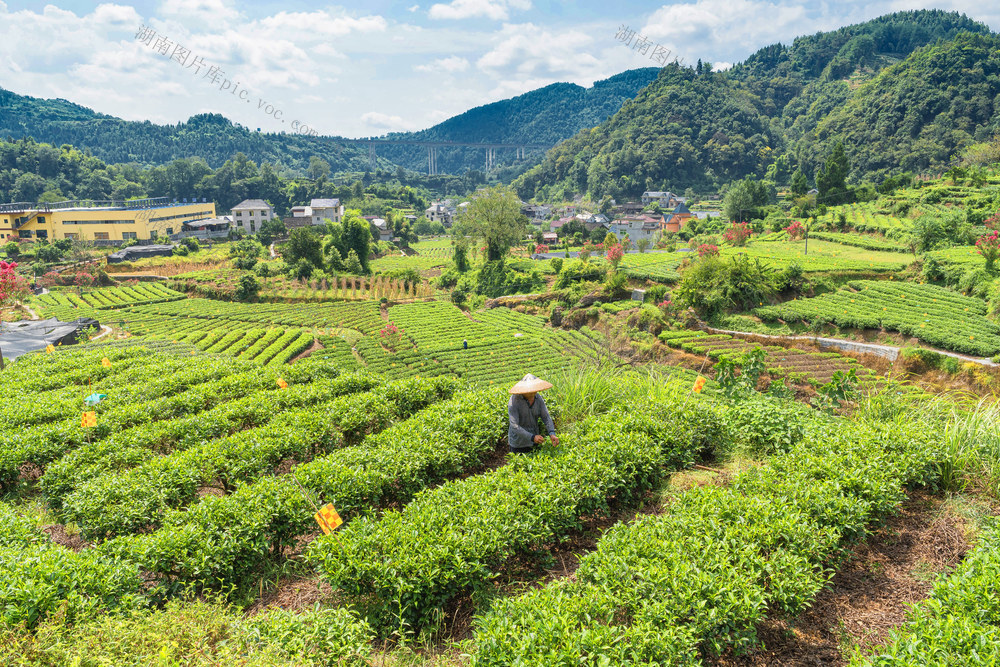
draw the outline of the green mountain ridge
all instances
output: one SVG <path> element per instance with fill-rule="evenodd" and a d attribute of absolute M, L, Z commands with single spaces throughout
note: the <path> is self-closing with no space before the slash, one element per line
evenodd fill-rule
<path fill-rule="evenodd" d="M 989 51 L 997 39 L 987 26 L 954 12 L 925 10 L 894 13 L 835 31 L 797 38 L 790 47 L 778 43 L 761 49 L 726 72 L 714 72 L 707 66 L 665 68 L 654 82 L 603 125 L 583 131 L 549 152 L 540 165 L 533 167 L 514 182 L 523 198 L 566 199 L 581 195 L 635 198 L 645 189 L 714 190 L 732 180 L 751 175 L 762 177 L 769 171 L 778 182 L 785 184 L 796 166 L 813 176 L 835 141 L 843 140 L 853 163 L 853 178 L 876 177 L 891 169 L 921 169 L 942 164 L 968 143 L 992 132 L 981 120 L 993 117 L 997 102 L 988 95 L 995 85 Z M 977 84 L 976 113 L 957 107 L 948 122 L 972 129 L 951 137 L 940 127 L 925 131 L 936 120 L 924 112 L 906 131 L 925 140 L 904 142 L 909 159 L 900 160 L 899 131 L 890 111 L 914 104 L 902 88 L 889 85 L 900 76 L 935 98 L 952 94 L 954 85 Z M 965 76 L 960 69 L 978 59 L 984 63 L 982 75 Z M 932 77 L 923 62 L 929 59 L 942 68 L 943 75 Z M 893 157 L 886 159 L 875 155 L 880 149 Z M 878 131 L 894 139 L 877 140 Z"/>
<path fill-rule="evenodd" d="M 200 157 L 215 169 L 240 152 L 258 163 L 271 163 L 279 172 L 305 173 L 312 155 L 325 159 L 333 171 L 366 171 L 369 167 L 367 147 L 337 137 L 255 132 L 218 114 L 199 114 L 175 125 L 159 125 L 146 121 L 128 121 L 101 113 L 62 99 L 40 99 L 0 89 L 0 137 L 20 138 L 31 137 L 37 141 L 57 145 L 70 144 L 111 164 L 138 163 L 144 166 L 164 165 L 175 159 Z M 477 142 L 553 144 L 610 117 L 624 103 L 656 77 L 655 67 L 627 71 L 586 88 L 568 83 L 558 83 L 508 99 L 472 109 L 421 132 L 387 135 L 387 139 Z M 400 165 L 420 172 L 427 169 L 425 148 L 380 146 L 378 150 L 380 168 Z M 483 169 L 483 149 L 444 149 L 439 158 L 439 172 L 460 173 L 470 169 Z M 541 153 L 536 151 L 528 162 L 522 160 L 522 168 L 537 161 Z"/>

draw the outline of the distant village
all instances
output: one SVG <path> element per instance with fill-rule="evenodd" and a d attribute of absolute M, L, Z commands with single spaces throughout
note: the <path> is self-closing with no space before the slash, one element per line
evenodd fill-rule
<path fill-rule="evenodd" d="M 0 206 L 0 239 L 34 240 L 66 238 L 92 242 L 96 245 L 121 245 L 130 241 L 145 244 L 161 239 L 224 239 L 236 234 L 257 234 L 267 222 L 279 219 L 273 207 L 263 199 L 246 199 L 232 208 L 228 215 L 216 215 L 214 203 L 201 200 L 170 201 L 162 197 L 135 201 L 97 202 L 79 200 L 47 204 L 11 204 Z M 586 239 L 603 238 L 608 231 L 630 247 L 642 246 L 645 239 L 653 243 L 657 234 L 681 231 L 689 219 L 709 217 L 708 211 L 690 211 L 685 198 L 666 191 L 647 191 L 642 194 L 641 201 L 618 204 L 612 200 L 601 205 L 603 212 L 592 212 L 576 204 L 553 207 L 522 202 L 521 210 L 534 228 L 531 237 L 547 245 L 579 243 Z M 342 222 L 346 208 L 338 198 L 316 198 L 307 205 L 293 206 L 289 215 L 280 219 L 286 230 Z M 423 217 L 442 231 L 450 230 L 470 202 L 446 199 L 432 202 L 423 212 Z M 381 217 L 366 215 L 374 239 L 396 243 L 391 224 Z M 403 217 L 415 227 L 421 217 L 411 210 Z"/>

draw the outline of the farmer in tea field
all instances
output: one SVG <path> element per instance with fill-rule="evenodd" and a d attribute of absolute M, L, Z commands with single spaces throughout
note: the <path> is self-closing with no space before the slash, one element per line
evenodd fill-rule
<path fill-rule="evenodd" d="M 509 422 L 508 441 L 511 452 L 523 454 L 531 451 L 544 442 L 544 437 L 540 434 L 539 421 L 543 424 L 553 445 L 558 445 L 559 440 L 555 433 L 554 425 L 543 398 L 537 393 L 553 387 L 553 385 L 531 374 L 527 375 L 510 389 L 511 396 L 508 406 Z"/>

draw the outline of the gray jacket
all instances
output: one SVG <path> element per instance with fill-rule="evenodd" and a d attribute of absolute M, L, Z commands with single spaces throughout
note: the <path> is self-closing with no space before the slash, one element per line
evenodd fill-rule
<path fill-rule="evenodd" d="M 533 444 L 533 437 L 539 434 L 538 421 L 542 421 L 550 436 L 556 433 L 554 425 L 543 398 L 539 394 L 535 394 L 534 403 L 530 405 L 523 395 L 513 394 L 510 399 L 508 406 L 509 423 L 508 436 L 508 442 L 511 449 L 521 449 L 530 448 Z"/>

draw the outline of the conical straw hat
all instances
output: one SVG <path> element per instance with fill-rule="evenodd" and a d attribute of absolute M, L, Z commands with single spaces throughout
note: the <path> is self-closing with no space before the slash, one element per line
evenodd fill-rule
<path fill-rule="evenodd" d="M 552 384 L 546 381 L 542 380 L 531 374 L 527 374 L 509 390 L 511 394 L 518 394 L 533 393 L 552 388 Z"/>

